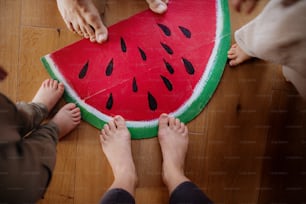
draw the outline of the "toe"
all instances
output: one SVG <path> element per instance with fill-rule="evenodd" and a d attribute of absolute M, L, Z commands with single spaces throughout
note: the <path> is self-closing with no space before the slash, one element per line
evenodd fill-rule
<path fill-rule="evenodd" d="M 172 129 L 173 128 L 175 127 L 176 119 L 172 117 L 170 117 L 169 120 L 169 125 Z"/>
<path fill-rule="evenodd" d="M 51 79 L 45 79 L 47 80 L 43 81 L 42 85 L 45 87 L 48 87 L 50 84 Z"/>
<path fill-rule="evenodd" d="M 77 107 L 76 106 L 74 103 L 69 103 L 67 104 L 63 107 L 69 110 L 72 110 Z"/>
<path fill-rule="evenodd" d="M 51 87 L 55 89 L 57 89 L 58 85 L 58 82 L 57 81 L 52 79 L 50 85 L 51 83 Z"/>
<path fill-rule="evenodd" d="M 160 115 L 159 120 L 159 126 L 160 128 L 164 128 L 168 126 L 169 118 L 167 114 L 164 113 Z"/>
<path fill-rule="evenodd" d="M 114 117 L 115 121 L 114 119 L 115 125 L 119 128 L 125 128 L 126 126 L 126 124 L 124 118 L 120 116 L 116 116 Z"/>
<path fill-rule="evenodd" d="M 116 128 L 116 126 L 114 120 L 113 118 L 111 121 L 110 120 L 108 124 L 110 131 L 114 131 Z"/>
<path fill-rule="evenodd" d="M 230 66 L 236 66 L 237 64 L 236 60 L 230 60 L 229 63 Z"/>
<path fill-rule="evenodd" d="M 103 128 L 103 132 L 104 131 L 106 135 L 110 135 L 110 128 L 108 124 L 105 124 Z"/>
<path fill-rule="evenodd" d="M 103 24 L 101 19 L 99 15 L 97 14 L 95 15 L 89 15 L 87 18 L 88 23 L 89 21 L 89 25 L 93 28 L 89 28 L 93 31 L 91 32 L 89 32 L 90 40 L 92 41 L 96 41 L 99 43 L 101 43 L 107 40 L 107 37 L 108 33 L 107 29 L 104 24 Z"/>
<path fill-rule="evenodd" d="M 150 8 L 153 12 L 161 14 L 165 12 L 167 10 L 167 6 L 166 3 L 160 0 L 146 0 L 148 3 Z"/>
<path fill-rule="evenodd" d="M 175 120 L 175 127 L 179 129 L 181 124 L 180 120 L 177 118 Z"/>
<path fill-rule="evenodd" d="M 64 89 L 64 85 L 61 81 L 60 83 L 59 81 L 57 89 L 60 91 L 63 91 Z"/>

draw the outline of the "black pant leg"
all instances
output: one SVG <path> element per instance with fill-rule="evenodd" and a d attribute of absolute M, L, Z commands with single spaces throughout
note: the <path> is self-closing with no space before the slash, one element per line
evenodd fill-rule
<path fill-rule="evenodd" d="M 211 204 L 213 203 L 204 193 L 201 189 L 197 187 L 194 183 L 190 182 L 183 182 L 175 188 L 175 189 L 171 194 L 169 203 L 172 204 Z"/>
<path fill-rule="evenodd" d="M 100 204 L 135 204 L 135 200 L 133 196 L 128 192 L 123 189 L 119 189 L 115 188 L 117 189 L 112 189 L 106 192 L 101 201 L 100 200 Z"/>

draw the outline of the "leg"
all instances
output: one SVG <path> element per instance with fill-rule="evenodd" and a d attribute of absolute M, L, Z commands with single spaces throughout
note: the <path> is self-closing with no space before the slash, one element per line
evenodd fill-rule
<path fill-rule="evenodd" d="M 72 31 L 77 33 L 81 36 L 83 36 L 86 38 L 90 38 L 90 42 L 96 42 L 101 43 L 106 41 L 108 33 L 107 29 L 103 23 L 100 16 L 99 12 L 91 0 L 57 0 L 58 8 L 68 28 Z"/>
<path fill-rule="evenodd" d="M 115 196 L 119 194 L 125 194 L 125 197 L 133 198 L 134 197 L 137 180 L 137 176 L 131 150 L 131 137 L 129 132 L 126 126 L 125 121 L 121 116 L 117 116 L 107 124 L 104 127 L 101 131 L 100 138 L 102 149 L 108 160 L 113 171 L 114 176 L 114 180 L 108 191 L 103 198 L 101 202 L 104 203 L 110 203 L 106 201 L 119 199 L 120 195 L 116 198 L 110 196 Z M 135 203 L 134 199 L 129 199 L 124 203 Z M 119 201 L 116 202 L 120 203 Z M 129 194 L 129 196 L 126 195 Z"/>
<path fill-rule="evenodd" d="M 58 139 L 58 135 L 63 135 L 69 131 L 67 127 L 71 128 L 70 130 L 76 127 L 76 121 L 80 118 L 79 111 L 77 115 L 76 110 L 80 111 L 72 104 L 67 104 L 59 111 L 49 123 L 41 126 L 34 131 L 27 137 L 17 142 L 0 143 L 0 171 L 4 173 L 0 175 L 1 184 L 0 189 L 0 197 L 2 202 L 15 203 L 34 203 L 42 197 L 51 179 L 53 170 L 55 165 L 56 151 L 56 146 Z M 62 118 L 59 122 L 58 118 Z"/>
<path fill-rule="evenodd" d="M 169 203 L 172 204 L 180 204 L 184 203 L 193 204 L 212 204 L 213 202 L 204 194 L 202 190 L 193 183 L 189 181 L 181 183 L 177 186 L 170 196 L 170 200 Z"/>
<path fill-rule="evenodd" d="M 159 119 L 159 123 L 158 138 L 160 143 L 163 159 L 163 180 L 169 191 L 170 197 L 170 203 L 190 203 L 192 204 L 197 203 L 201 204 L 206 203 L 209 201 L 202 191 L 193 184 L 190 181 L 184 174 L 184 162 L 188 147 L 188 130 L 186 126 L 176 118 L 170 117 L 166 114 L 162 114 Z"/>
<path fill-rule="evenodd" d="M 305 12 L 306 6 L 306 1 L 297 1 L 289 5 L 283 5 L 284 0 L 275 0 L 273 1 L 269 1 L 261 13 L 257 17 L 235 32 L 235 39 L 238 46 L 247 56 L 254 57 L 278 64 L 284 65 L 289 67 L 306 77 L 305 65 L 306 61 L 305 53 L 306 39 L 306 26 L 302 26 L 306 24 Z M 237 51 L 237 58 L 230 51 L 229 58 L 231 59 L 230 64 L 236 65 L 243 62 L 245 59 L 241 53 Z M 282 35 L 285 31 L 287 35 Z"/>
<path fill-rule="evenodd" d="M 36 127 L 46 118 L 48 113 L 55 105 L 62 96 L 64 91 L 64 86 L 62 83 L 58 83 L 56 80 L 50 79 L 46 79 L 42 84 L 33 99 L 32 103 L 28 103 L 20 102 L 16 104 L 18 111 L 19 116 L 17 117 L 18 119 L 19 133 L 23 136 Z"/>
<path fill-rule="evenodd" d="M 10 141 L 17 141 L 22 137 L 39 125 L 46 117 L 48 113 L 48 110 L 52 109 L 62 95 L 64 90 L 64 85 L 52 79 L 48 79 L 43 82 L 36 95 L 32 101 L 32 103 L 27 103 L 21 102 L 16 105 L 3 95 L 1 95 L 0 100 L 0 116 L 1 128 L 5 135 L 16 135 L 13 137 L 5 138 L 3 137 L 0 139 Z"/>

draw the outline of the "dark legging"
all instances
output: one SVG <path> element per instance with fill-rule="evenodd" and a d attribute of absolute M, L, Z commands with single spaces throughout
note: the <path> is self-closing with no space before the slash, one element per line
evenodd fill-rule
<path fill-rule="evenodd" d="M 184 182 L 179 185 L 176 188 L 171 194 L 169 203 L 172 204 L 187 204 L 185 203 L 192 204 L 211 204 L 213 203 L 209 199 L 194 183 L 190 182 Z M 131 194 L 126 191 L 122 189 L 111 189 L 105 194 L 100 203 L 101 204 L 135 204 L 135 200 Z"/>

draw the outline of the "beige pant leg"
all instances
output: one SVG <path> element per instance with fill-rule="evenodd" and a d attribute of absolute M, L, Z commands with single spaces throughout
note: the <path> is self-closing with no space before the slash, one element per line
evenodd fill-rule
<path fill-rule="evenodd" d="M 306 84 L 306 4 L 306 0 L 301 0 L 289 6 L 285 6 L 282 4 L 282 0 L 270 0 L 268 4 L 258 16 L 250 22 L 235 32 L 235 39 L 237 43 L 248 55 L 262 59 L 271 62 L 285 66 L 285 72 L 293 79 L 290 79 L 295 86 L 298 85 L 297 90 L 302 94 L 304 93 L 300 84 Z M 293 70 L 291 71 L 286 70 L 287 68 Z M 295 83 L 296 80 L 300 82 Z"/>
<path fill-rule="evenodd" d="M 302 96 L 305 101 L 306 99 L 306 78 L 302 77 L 299 73 L 296 72 L 292 69 L 285 66 L 283 66 L 282 69 L 284 77 L 294 85 L 301 96 Z"/>

